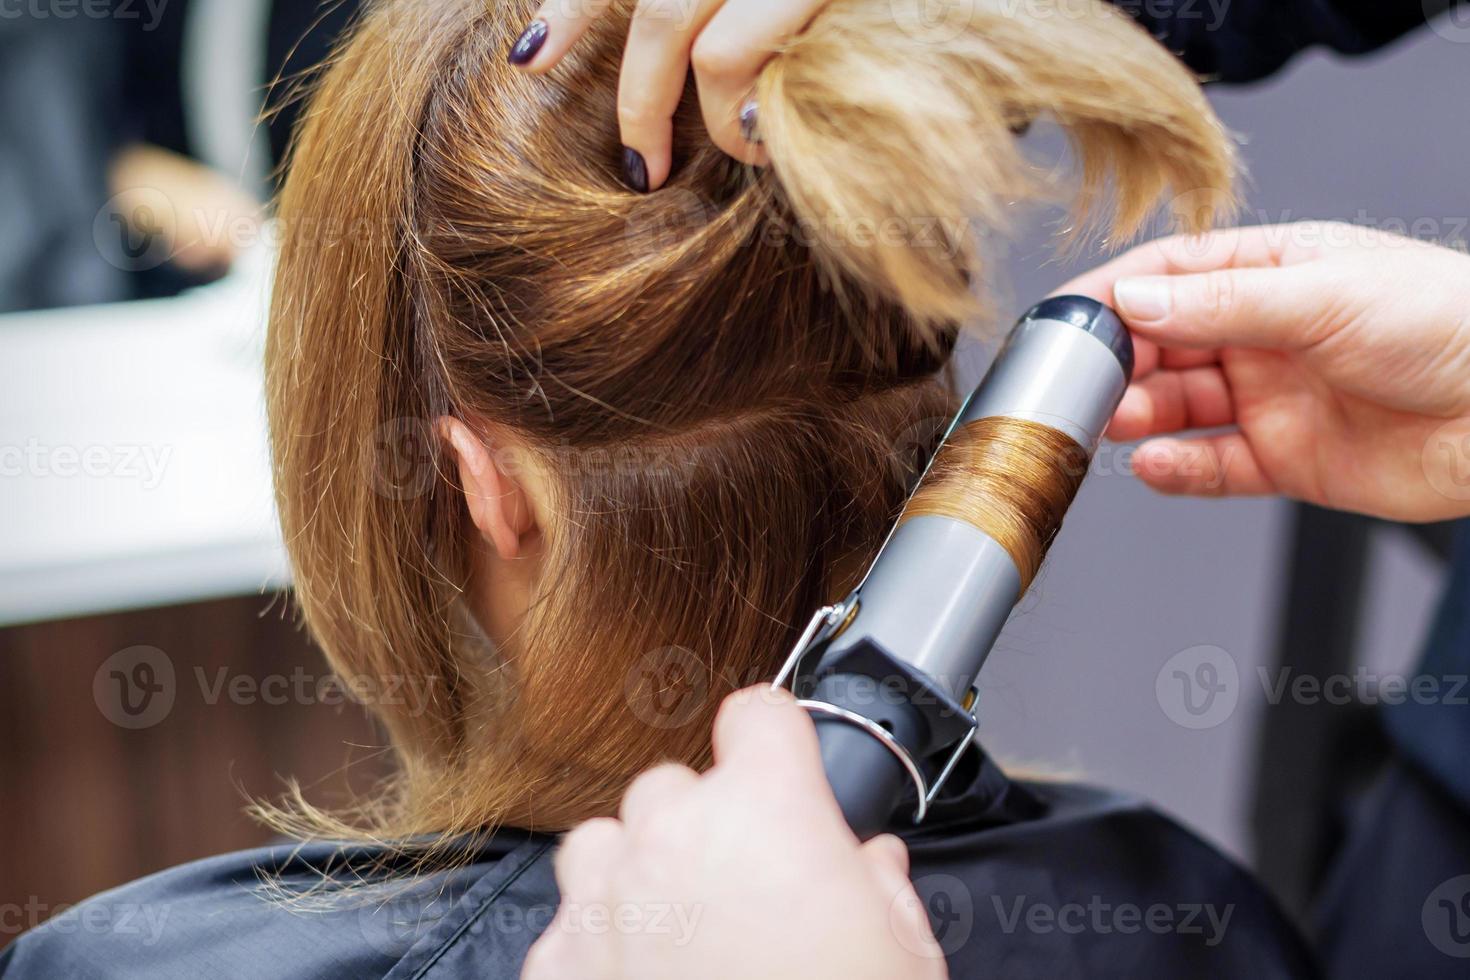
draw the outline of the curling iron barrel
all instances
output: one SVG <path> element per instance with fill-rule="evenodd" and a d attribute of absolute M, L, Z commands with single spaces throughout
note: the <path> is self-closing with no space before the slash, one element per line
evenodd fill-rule
<path fill-rule="evenodd" d="M 1012 610 L 1022 597 L 1132 376 L 1133 350 L 1128 331 L 1111 309 L 1091 299 L 1069 295 L 1043 301 L 1020 320 L 985 377 L 959 411 L 902 516 L 857 588 L 844 601 L 817 611 L 776 682 L 790 685 L 816 722 L 826 774 L 851 828 L 864 841 L 882 831 L 911 787 L 917 798 L 914 819 L 920 821 L 975 738 L 976 678 Z"/>

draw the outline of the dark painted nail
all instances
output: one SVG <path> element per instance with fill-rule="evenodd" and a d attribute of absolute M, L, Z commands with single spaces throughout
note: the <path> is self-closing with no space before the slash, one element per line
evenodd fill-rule
<path fill-rule="evenodd" d="M 530 23 L 519 36 L 511 48 L 508 57 L 509 63 L 516 66 L 524 66 L 534 59 L 541 49 L 548 35 L 548 25 L 545 20 L 537 19 Z"/>
<path fill-rule="evenodd" d="M 641 153 L 631 148 L 624 146 L 623 151 L 623 165 L 626 181 L 632 189 L 641 193 L 647 193 L 649 189 L 649 181 L 646 162 Z"/>
<path fill-rule="evenodd" d="M 745 141 L 759 144 L 761 141 L 758 130 L 758 107 L 756 102 L 753 100 L 748 102 L 740 109 L 739 120 L 740 133 Z"/>

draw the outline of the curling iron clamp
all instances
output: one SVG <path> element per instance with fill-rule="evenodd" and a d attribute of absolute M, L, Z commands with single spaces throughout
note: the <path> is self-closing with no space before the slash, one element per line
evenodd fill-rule
<path fill-rule="evenodd" d="M 790 688 L 816 723 L 825 773 L 850 827 L 864 841 L 884 830 L 910 786 L 917 795 L 914 823 L 920 822 L 974 741 L 978 728 L 976 679 L 1006 621 L 1023 594 L 1023 576 L 1009 552 L 983 531 L 957 518 L 929 514 L 899 521 L 859 584 L 844 600 L 816 611 L 773 684 Z M 1131 378 L 1134 351 L 1128 331 L 1114 312 L 1089 297 L 1065 296 L 1046 300 L 1021 318 L 981 383 L 971 394 L 945 434 L 946 441 L 962 426 L 991 417 L 1021 419 L 1048 426 L 1070 437 L 1085 451 L 1088 464 Z"/>

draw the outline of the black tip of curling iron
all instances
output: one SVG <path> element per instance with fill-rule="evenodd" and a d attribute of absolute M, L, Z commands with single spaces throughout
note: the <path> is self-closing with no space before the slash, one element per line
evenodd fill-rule
<path fill-rule="evenodd" d="M 1106 305 L 1094 299 L 1078 295 L 1063 295 L 1049 298 L 1032 308 L 1022 320 L 1051 320 L 1069 323 L 1092 335 L 1109 348 L 1117 359 L 1126 379 L 1131 380 L 1134 364 L 1134 347 L 1129 332 L 1117 314 Z"/>

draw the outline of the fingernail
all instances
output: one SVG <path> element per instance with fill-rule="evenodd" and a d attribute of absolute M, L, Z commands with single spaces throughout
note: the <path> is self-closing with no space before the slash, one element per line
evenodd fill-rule
<path fill-rule="evenodd" d="M 649 183 L 647 165 L 641 153 L 629 147 L 624 146 L 623 151 L 623 167 L 627 184 L 634 190 L 640 193 L 647 193 L 649 189 Z"/>
<path fill-rule="evenodd" d="M 548 23 L 542 19 L 536 19 L 527 26 L 513 44 L 508 55 L 508 62 L 515 66 L 524 66 L 534 59 L 543 46 L 548 34 Z"/>
<path fill-rule="evenodd" d="M 1113 291 L 1118 311 L 1127 320 L 1148 322 L 1165 319 L 1172 310 L 1172 292 L 1168 277 L 1141 277 L 1118 280 Z"/>
<path fill-rule="evenodd" d="M 753 99 L 745 103 L 739 114 L 739 125 L 742 138 L 749 142 L 758 144 L 762 142 L 758 132 L 758 105 Z"/>

